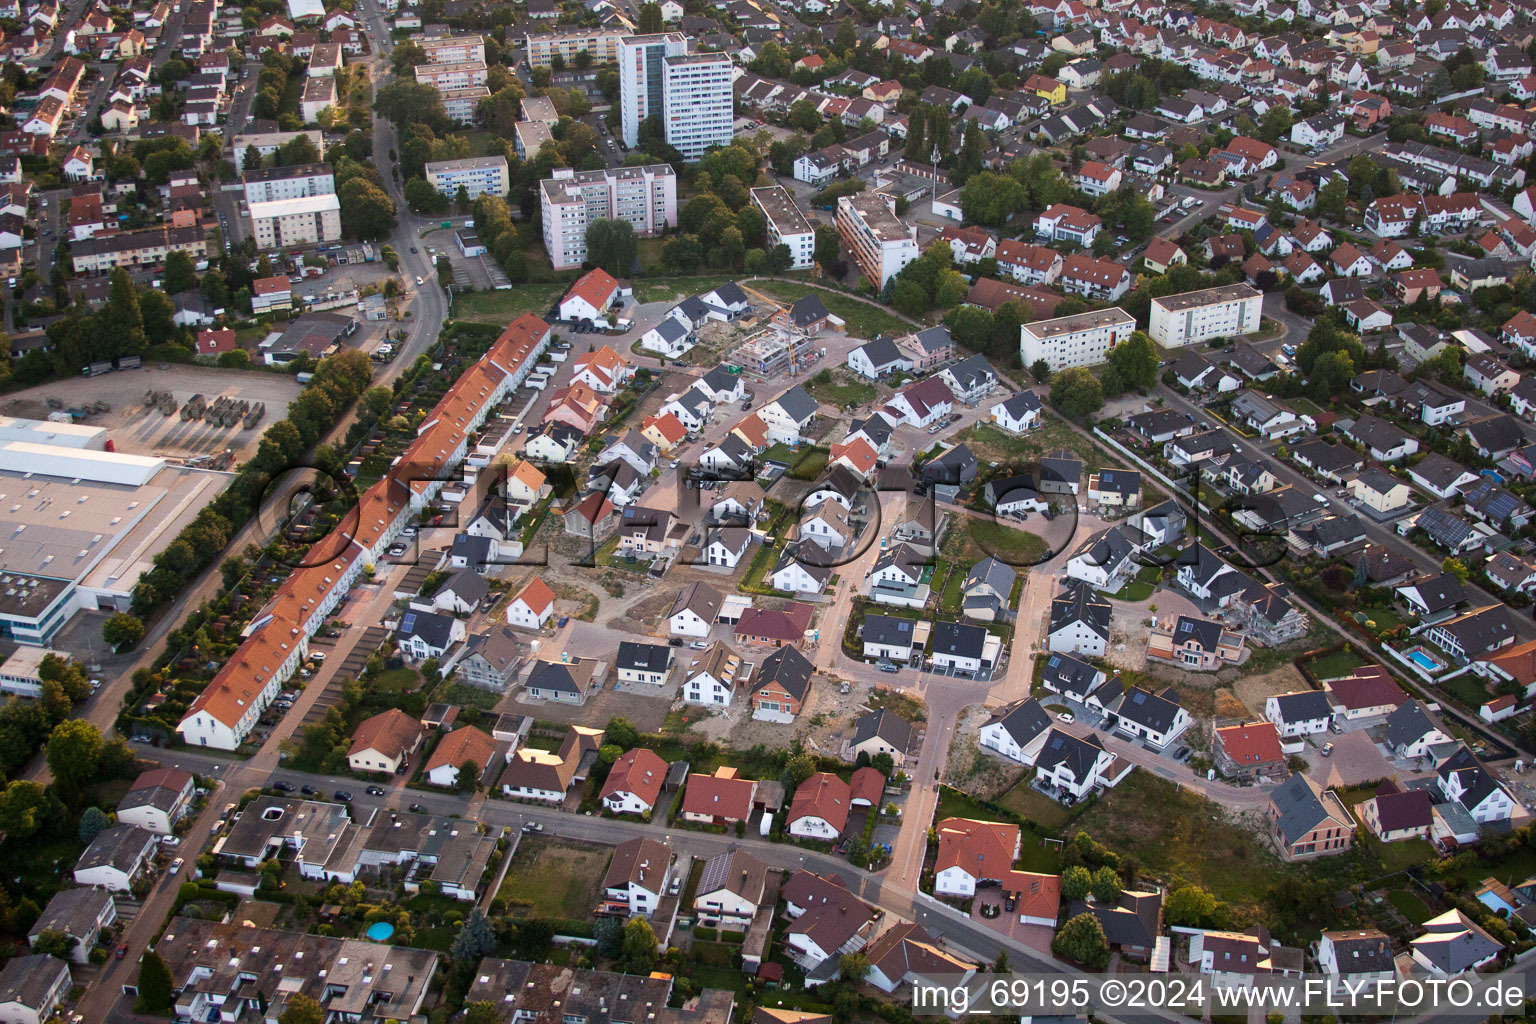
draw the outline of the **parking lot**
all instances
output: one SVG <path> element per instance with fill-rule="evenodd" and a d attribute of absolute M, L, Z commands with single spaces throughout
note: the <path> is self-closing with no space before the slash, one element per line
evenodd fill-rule
<path fill-rule="evenodd" d="M 140 369 L 116 371 L 95 377 L 61 380 L 15 393 L 0 403 L 0 415 L 46 420 L 50 412 L 49 398 L 67 410 L 103 400 L 111 409 L 83 417 L 81 424 L 107 428 L 116 450 L 132 454 L 176 458 L 214 453 L 232 447 L 238 460 L 253 450 L 267 426 L 284 417 L 288 406 L 302 388 L 291 375 L 253 371 L 236 371 L 191 365 L 147 364 Z M 183 422 L 178 410 L 196 393 L 211 401 L 218 396 L 266 404 L 265 415 L 255 426 L 216 426 L 200 420 Z M 179 409 L 169 417 L 143 403 L 147 391 L 171 391 Z"/>

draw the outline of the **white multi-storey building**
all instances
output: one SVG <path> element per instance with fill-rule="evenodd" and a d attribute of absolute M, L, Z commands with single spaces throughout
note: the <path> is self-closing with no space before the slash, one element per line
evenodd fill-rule
<path fill-rule="evenodd" d="M 793 269 L 809 269 L 814 261 L 815 230 L 799 208 L 790 192 L 781 185 L 751 189 L 752 202 L 764 213 L 766 225 L 767 248 L 771 250 L 781 243 L 790 249 Z"/>
<path fill-rule="evenodd" d="M 1151 304 L 1149 335 L 1162 347 L 1180 347 L 1218 337 L 1228 337 L 1258 332 L 1261 318 L 1262 293 L 1244 282 L 1154 298 Z"/>
<path fill-rule="evenodd" d="M 843 246 L 849 250 L 865 278 L 879 291 L 883 290 L 887 282 L 920 256 L 916 227 L 907 225 L 895 214 L 895 199 L 871 192 L 839 197 L 837 208 L 837 225 Z"/>
<path fill-rule="evenodd" d="M 315 196 L 335 194 L 335 186 L 333 170 L 329 162 L 296 166 L 253 170 L 241 174 L 246 203 L 260 203 Z"/>
<path fill-rule="evenodd" d="M 418 65 L 415 69 L 415 76 L 417 83 L 431 85 L 440 90 L 453 90 L 487 85 L 488 77 L 487 65 L 482 61 L 468 61 L 451 63 Z"/>
<path fill-rule="evenodd" d="M 662 64 L 663 123 L 666 141 L 684 155 L 684 160 L 697 161 L 710 148 L 730 145 L 734 132 L 734 64 L 729 54 L 722 53 L 664 56 Z"/>
<path fill-rule="evenodd" d="M 1130 337 L 1135 329 L 1135 318 L 1118 307 L 1111 308 L 1025 324 L 1021 328 L 1020 352 L 1023 365 L 1027 367 L 1043 359 L 1053 372 L 1072 367 L 1096 365 L 1105 361 L 1111 348 Z"/>
<path fill-rule="evenodd" d="M 567 169 L 556 170 L 554 176 L 541 182 L 540 195 L 544 241 L 555 270 L 580 266 L 587 257 L 586 234 L 589 223 L 601 219 L 620 219 L 629 222 L 637 235 L 652 236 L 677 225 L 677 188 L 675 171 L 667 164 L 578 172 Z"/>
<path fill-rule="evenodd" d="M 620 81 L 621 137 L 626 145 L 634 149 L 638 144 L 638 131 L 641 123 L 648 117 L 662 118 L 664 112 L 663 93 L 663 62 L 665 57 L 686 55 L 688 51 L 687 37 L 681 31 L 623 37 L 619 45 L 618 66 Z"/>
<path fill-rule="evenodd" d="M 447 64 L 471 62 L 484 62 L 486 54 L 483 36 L 448 37 L 415 40 L 417 44 L 425 53 L 430 64 Z"/>
<path fill-rule="evenodd" d="M 525 36 L 525 47 L 530 68 L 551 67 L 555 53 L 559 54 L 567 65 L 573 63 L 578 53 L 589 52 L 594 66 L 614 62 L 618 56 L 620 42 L 628 33 L 621 30 L 601 28 L 567 30 L 543 33 L 530 33 Z"/>
<path fill-rule="evenodd" d="M 508 165 L 505 156 L 495 156 L 429 162 L 425 164 L 426 178 L 440 193 L 453 197 L 461 186 L 466 190 L 470 199 L 486 194 L 505 197 L 509 190 Z"/>
<path fill-rule="evenodd" d="M 461 88 L 439 88 L 446 114 L 457 123 L 468 124 L 474 122 L 479 102 L 491 95 L 487 85 L 472 85 Z"/>
<path fill-rule="evenodd" d="M 250 203 L 249 210 L 252 233 L 259 249 L 268 249 L 298 245 L 311 245 L 335 241 L 341 238 L 341 222 L 338 197 L 334 194 L 319 195 Z"/>

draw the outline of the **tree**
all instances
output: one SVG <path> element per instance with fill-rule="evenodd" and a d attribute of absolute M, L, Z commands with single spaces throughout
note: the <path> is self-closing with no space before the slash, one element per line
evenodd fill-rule
<path fill-rule="evenodd" d="M 55 726 L 47 741 L 45 760 L 66 797 L 77 794 L 94 779 L 104 746 L 103 736 L 95 726 L 83 719 L 68 719 Z"/>
<path fill-rule="evenodd" d="M 463 962 L 476 963 L 496 950 L 497 941 L 494 932 L 481 909 L 477 905 L 465 919 L 462 927 L 450 946 L 450 955 L 455 962 Z"/>
<path fill-rule="evenodd" d="M 1208 926 L 1212 921 L 1217 909 L 1217 902 L 1212 894 L 1196 886 L 1184 886 L 1171 891 L 1165 905 L 1164 915 L 1170 925 L 1197 927 Z"/>
<path fill-rule="evenodd" d="M 1089 869 L 1081 865 L 1074 865 L 1062 871 L 1061 882 L 1062 897 L 1069 902 L 1083 901 L 1090 893 L 1092 889 L 1093 878 Z"/>
<path fill-rule="evenodd" d="M 285 167 L 316 163 L 320 161 L 321 155 L 311 138 L 307 134 L 299 133 L 278 149 L 276 166 Z"/>
<path fill-rule="evenodd" d="M 382 240 L 394 230 L 396 209 L 394 203 L 384 191 L 366 178 L 359 176 L 349 180 L 339 189 L 339 200 L 342 219 L 358 238 L 369 241 Z"/>
<path fill-rule="evenodd" d="M 50 929 L 45 929 L 37 934 L 36 938 L 32 943 L 32 952 L 56 957 L 60 959 L 68 959 L 70 953 L 79 942 L 76 938 L 61 931 Z"/>
<path fill-rule="evenodd" d="M 13 780 L 0 791 L 0 828 L 10 840 L 26 840 L 42 826 L 44 817 L 49 807 L 48 795 L 43 786 L 28 780 Z"/>
<path fill-rule="evenodd" d="M 198 289 L 199 282 L 193 262 L 186 252 L 179 250 L 173 250 L 166 255 L 163 278 L 164 292 L 173 295 Z M 262 276 L 271 276 L 269 267 L 269 273 Z"/>
<path fill-rule="evenodd" d="M 605 728 L 606 741 L 618 746 L 626 751 L 640 745 L 640 735 L 638 730 L 628 719 L 617 716 L 610 719 Z"/>
<path fill-rule="evenodd" d="M 88 845 L 95 839 L 98 834 L 111 824 L 106 813 L 94 805 L 83 812 L 79 826 L 79 838 L 83 844 Z"/>
<path fill-rule="evenodd" d="M 1470 579 L 1470 569 L 1461 559 L 1453 557 L 1447 557 L 1442 564 L 1442 571 L 1447 574 L 1454 575 L 1463 585 Z"/>
<path fill-rule="evenodd" d="M 814 252 L 814 258 L 817 264 L 821 266 L 824 271 L 829 269 L 839 259 L 841 252 L 841 237 L 836 227 L 823 224 L 817 226 L 815 233 Z"/>
<path fill-rule="evenodd" d="M 599 956 L 608 959 L 615 959 L 621 951 L 622 935 L 622 925 L 616 918 L 604 917 L 595 922 L 593 938 L 596 942 L 596 951 Z M 494 1020 L 488 1024 L 497 1024 Z"/>
<path fill-rule="evenodd" d="M 643 917 L 636 916 L 629 919 L 624 925 L 621 952 L 620 965 L 624 973 L 642 975 L 646 975 L 650 973 L 655 963 L 657 954 L 657 942 L 655 934 L 649 922 Z"/>
<path fill-rule="evenodd" d="M 1084 420 L 1103 407 L 1104 389 L 1099 379 L 1086 368 L 1074 367 L 1062 371 L 1054 376 L 1051 385 L 1050 400 L 1064 416 L 1076 420 Z"/>
<path fill-rule="evenodd" d="M 1317 214 L 1321 218 L 1342 219 L 1346 211 L 1348 196 L 1348 186 L 1342 177 L 1334 176 L 1319 191 L 1316 203 Z"/>
<path fill-rule="evenodd" d="M 839 959 L 839 971 L 841 978 L 854 983 L 862 982 L 867 975 L 871 965 L 866 955 L 860 951 L 842 955 Z"/>
<path fill-rule="evenodd" d="M 157 952 L 151 950 L 142 955 L 137 982 L 137 995 L 134 1008 L 137 1012 L 164 1015 L 171 1009 L 174 996 L 172 978 L 166 963 Z M 280 1020 L 280 1024 L 317 1024 L 317 1021 L 305 1021 L 289 1018 L 299 1000 L 315 1001 L 300 994 L 295 994 L 288 1000 L 288 1006 Z M 318 1021 L 324 1021 L 322 1012 Z"/>
<path fill-rule="evenodd" d="M 895 763 L 891 754 L 883 751 L 871 757 L 870 765 L 884 777 L 889 778 L 894 770 Z"/>
<path fill-rule="evenodd" d="M 472 759 L 466 759 L 459 767 L 456 772 L 455 783 L 458 790 L 462 792 L 474 791 L 477 787 L 481 773 L 481 767 Z"/>
<path fill-rule="evenodd" d="M 1108 965 L 1109 949 L 1101 924 L 1093 914 L 1085 912 L 1072 918 L 1056 935 L 1052 943 L 1052 952 L 1095 970 L 1101 970 Z"/>
<path fill-rule="evenodd" d="M 656 34 L 664 31 L 664 22 L 662 13 L 659 3 L 653 2 L 647 2 L 639 5 L 636 31 L 640 34 Z"/>
<path fill-rule="evenodd" d="M 323 1024 L 325 1012 L 322 1006 L 314 999 L 301 993 L 295 993 L 289 997 L 285 1009 L 278 1019 L 279 1024 Z"/>
<path fill-rule="evenodd" d="M 1118 899 L 1121 892 L 1121 880 L 1114 868 L 1104 865 L 1094 872 L 1092 878 L 1092 893 L 1095 900 L 1101 903 L 1109 903 Z"/>
<path fill-rule="evenodd" d="M 598 219 L 589 224 L 586 234 L 588 261 L 618 278 L 631 276 L 638 257 L 638 243 L 631 224 L 627 221 L 615 219 Z"/>
<path fill-rule="evenodd" d="M 1038 382 L 1043 383 L 1047 382 L 1050 378 L 1051 372 L 1049 364 L 1045 359 L 1039 359 L 1030 365 L 1030 372 Z"/>
<path fill-rule="evenodd" d="M 816 757 L 804 750 L 792 753 L 786 762 L 785 772 L 796 787 L 815 774 L 818 767 Z"/>
<path fill-rule="evenodd" d="M 1144 393 L 1156 384 L 1160 365 L 1157 349 L 1149 336 L 1136 330 L 1128 340 L 1110 350 L 1109 363 L 1116 373 L 1123 388 Z"/>
<path fill-rule="evenodd" d="M 145 630 L 143 622 L 134 615 L 124 612 L 118 612 L 111 616 L 103 625 L 102 633 L 104 641 L 113 647 L 115 651 L 131 649 L 143 638 Z"/>
<path fill-rule="evenodd" d="M 1307 382 L 1309 393 L 1313 400 L 1322 403 L 1328 403 L 1337 395 L 1346 391 L 1356 374 L 1354 361 L 1349 351 L 1340 350 L 1321 354 L 1313 363 Z"/>
<path fill-rule="evenodd" d="M 124 268 L 118 267 L 112 271 L 110 277 L 111 283 L 105 321 L 116 336 L 115 352 L 122 354 L 135 354 L 143 351 L 145 340 L 142 311 L 139 304 L 137 288 Z"/>
<path fill-rule="evenodd" d="M 484 1000 L 468 1003 L 464 1009 L 464 1024 L 498 1024 L 500 1015 L 494 1003 Z M 618 922 L 612 918 L 604 918 L 597 921 L 597 926 L 601 926 L 605 922 L 611 924 L 616 932 L 618 928 Z"/>

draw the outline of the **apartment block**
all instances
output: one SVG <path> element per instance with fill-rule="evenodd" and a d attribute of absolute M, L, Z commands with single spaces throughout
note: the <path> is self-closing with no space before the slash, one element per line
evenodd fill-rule
<path fill-rule="evenodd" d="M 311 196 L 252 203 L 248 206 L 253 237 L 258 247 L 264 249 L 300 245 L 312 245 L 340 240 L 341 224 L 339 199 L 334 193 Z"/>
<path fill-rule="evenodd" d="M 473 62 L 484 62 L 486 56 L 483 36 L 446 37 L 431 39 L 417 39 L 416 43 L 426 54 L 430 64 L 447 64 Z"/>
<path fill-rule="evenodd" d="M 769 250 L 782 243 L 790 249 L 793 269 L 806 269 L 812 266 L 814 258 L 815 230 L 799 208 L 790 192 L 781 185 L 751 189 L 752 202 L 764 213 Z"/>
<path fill-rule="evenodd" d="M 316 163 L 289 167 L 260 169 L 243 173 L 241 177 L 246 203 L 258 203 L 335 194 L 334 172 L 330 163 Z"/>
<path fill-rule="evenodd" d="M 471 199 L 487 194 L 505 197 L 509 190 L 508 164 L 504 156 L 458 159 L 425 163 L 426 178 L 438 191 L 451 197 L 457 194 L 458 188 L 463 187 Z"/>
<path fill-rule="evenodd" d="M 725 52 L 664 57 L 662 71 L 663 122 L 666 141 L 683 154 L 687 161 L 699 160 L 709 148 L 729 145 L 733 137 L 734 109 L 734 62 Z"/>
<path fill-rule="evenodd" d="M 1218 337 L 1229 337 L 1257 332 L 1260 326 L 1263 294 L 1244 282 L 1154 298 L 1151 304 L 1149 335 L 1162 347 L 1180 347 Z"/>
<path fill-rule="evenodd" d="M 556 170 L 554 176 L 541 182 L 540 193 L 544 241 L 555 270 L 580 266 L 587 256 L 586 235 L 588 224 L 598 219 L 621 219 L 629 222 L 638 236 L 656 235 L 677 224 L 677 177 L 669 164 L 577 172 L 567 169 Z"/>
<path fill-rule="evenodd" d="M 70 249 L 73 268 L 76 274 L 107 272 L 117 267 L 145 266 L 164 262 L 169 251 L 181 251 L 196 259 L 208 255 L 207 239 L 200 227 L 173 228 L 161 226 L 111 235 L 100 235 L 75 241 Z"/>
<path fill-rule="evenodd" d="M 1020 355 L 1025 368 L 1043 359 L 1053 372 L 1072 367 L 1096 365 L 1105 361 L 1111 348 L 1130 337 L 1135 330 L 1135 319 L 1117 306 L 1106 309 L 1025 324 L 1021 328 Z"/>
<path fill-rule="evenodd" d="M 473 85 L 460 88 L 439 88 L 446 114 L 459 124 L 470 124 L 474 122 L 479 103 L 491 94 L 487 85 Z"/>
<path fill-rule="evenodd" d="M 417 83 L 431 85 L 441 90 L 459 89 L 477 86 L 487 86 L 488 72 L 486 64 L 482 61 L 472 61 L 443 64 L 432 64 L 418 65 L 415 69 L 415 76 Z"/>
<path fill-rule="evenodd" d="M 524 42 L 530 67 L 551 67 L 555 53 L 559 53 L 567 65 L 571 64 L 578 53 L 589 52 L 595 65 L 615 62 L 618 58 L 620 43 L 627 33 L 615 29 L 600 28 L 526 34 Z"/>
<path fill-rule="evenodd" d="M 909 227 L 895 214 L 895 200 L 879 194 L 863 193 L 852 196 L 839 197 L 836 222 L 843 246 L 849 250 L 864 276 L 880 292 L 886 283 L 920 255 L 915 226 Z"/>
<path fill-rule="evenodd" d="M 620 80 L 621 135 L 626 146 L 637 147 L 639 127 L 646 117 L 663 117 L 663 62 L 666 57 L 687 55 L 688 39 L 681 31 L 624 37 L 619 44 L 618 65 Z"/>

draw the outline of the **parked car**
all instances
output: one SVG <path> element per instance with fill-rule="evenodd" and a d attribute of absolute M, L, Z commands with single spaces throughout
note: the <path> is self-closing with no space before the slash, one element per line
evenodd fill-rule
<path fill-rule="evenodd" d="M 1065 723 L 1071 723 L 1075 721 L 1075 716 L 1070 712 L 1062 712 L 1057 715 L 1058 721 Z"/>
<path fill-rule="evenodd" d="M 414 813 L 421 813 L 424 809 L 420 803 L 413 803 L 409 805 L 408 810 Z"/>
<path fill-rule="evenodd" d="M 310 659 L 318 663 L 323 663 L 326 659 L 326 653 L 317 651 L 310 654 Z"/>
<path fill-rule="evenodd" d="M 174 835 L 167 834 L 160 837 L 160 841 L 162 845 L 173 848 L 179 846 L 181 839 Z"/>
<path fill-rule="evenodd" d="M 368 795 L 375 796 L 381 796 L 385 795 L 385 790 L 381 787 L 374 785 L 370 785 L 365 790 Z"/>
<path fill-rule="evenodd" d="M 681 638 L 671 638 L 668 642 L 671 647 L 680 647 L 684 646 L 684 640 Z"/>
<path fill-rule="evenodd" d="M 127 953 L 129 948 L 127 944 L 123 942 L 117 949 L 114 956 L 118 960 L 124 959 Z"/>
<path fill-rule="evenodd" d="M 1320 755 L 1324 757 L 1330 757 L 1334 748 L 1334 743 L 1328 742 L 1320 749 Z"/>
<path fill-rule="evenodd" d="M 173 876 L 181 872 L 185 862 L 184 858 L 178 857 L 171 863 L 170 872 Z"/>
<path fill-rule="evenodd" d="M 535 833 L 543 833 L 544 827 L 541 823 L 529 821 L 522 826 L 522 832 L 526 834 Z"/>
<path fill-rule="evenodd" d="M 295 788 L 293 784 L 282 780 L 272 783 L 274 789 L 286 793 L 293 792 Z"/>
<path fill-rule="evenodd" d="M 349 791 L 341 790 L 337 790 L 334 795 L 335 799 L 340 802 L 350 802 L 354 799 L 354 795 Z"/>
<path fill-rule="evenodd" d="M 302 795 L 317 795 L 317 790 L 306 783 L 299 788 Z"/>

